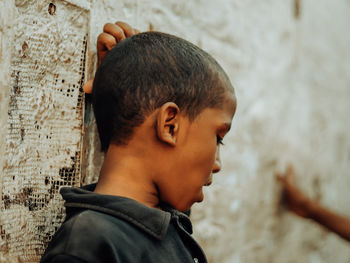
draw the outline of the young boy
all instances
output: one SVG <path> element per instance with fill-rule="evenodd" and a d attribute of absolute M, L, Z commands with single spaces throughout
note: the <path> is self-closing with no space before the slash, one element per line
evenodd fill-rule
<path fill-rule="evenodd" d="M 210 185 L 212 181 L 211 174 L 220 171 L 219 149 L 223 138 L 230 128 L 236 107 L 236 101 L 233 88 L 226 74 L 211 56 L 191 43 L 171 35 L 157 32 L 148 32 L 132 35 L 136 31 L 124 23 L 106 24 L 98 40 L 99 60 L 107 53 L 96 73 L 92 89 L 93 104 L 102 150 L 106 152 L 98 183 L 80 188 L 62 188 L 61 193 L 65 201 L 66 219 L 47 248 L 41 262 L 109 262 L 128 262 L 132 263 L 143 262 L 169 263 L 206 262 L 205 256 L 200 247 L 191 236 L 192 228 L 189 217 L 183 212 L 188 211 L 195 202 L 201 202 L 203 198 L 202 187 Z"/>

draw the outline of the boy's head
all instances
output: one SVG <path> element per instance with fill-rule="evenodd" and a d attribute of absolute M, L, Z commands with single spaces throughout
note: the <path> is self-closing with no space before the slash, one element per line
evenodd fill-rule
<path fill-rule="evenodd" d="M 155 32 L 147 32 L 125 39 L 109 52 L 104 59 L 96 74 L 93 86 L 93 105 L 103 151 L 118 153 L 111 158 L 114 166 L 124 156 L 129 163 L 124 163 L 123 168 L 128 167 L 133 171 L 132 183 L 143 181 L 141 189 L 145 189 L 149 182 L 155 189 L 158 200 L 169 204 L 180 211 L 187 211 L 194 202 L 200 202 L 203 198 L 202 187 L 211 183 L 211 174 L 220 171 L 219 147 L 222 139 L 229 130 L 236 106 L 234 91 L 228 78 L 216 61 L 208 54 L 194 45 L 182 39 L 167 34 Z M 142 174 L 142 178 L 136 179 L 135 174 Z"/>
<path fill-rule="evenodd" d="M 223 102 L 224 96 L 227 92 L 235 93 L 227 76 L 218 63 L 208 54 L 196 46 L 180 38 L 163 33 L 155 32 L 145 32 L 126 39 L 120 43 L 107 54 L 96 73 L 93 92 L 93 106 L 100 138 L 102 150 L 107 151 L 109 144 L 126 145 L 133 134 L 133 129 L 143 123 L 146 116 L 167 102 L 173 102 L 192 120 L 206 108 L 215 108 Z"/>

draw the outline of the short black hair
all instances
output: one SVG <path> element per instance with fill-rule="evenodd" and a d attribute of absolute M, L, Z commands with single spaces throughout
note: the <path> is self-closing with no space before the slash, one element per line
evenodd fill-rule
<path fill-rule="evenodd" d="M 96 73 L 93 85 L 92 101 L 101 144 L 102 151 L 106 151 L 110 143 L 118 145 L 126 145 L 132 134 L 133 128 L 142 124 L 146 116 L 167 102 L 174 102 L 192 120 L 205 108 L 213 108 L 221 104 L 226 91 L 234 91 L 226 74 L 214 58 L 198 47 L 183 39 L 168 34 L 157 32 L 144 32 L 128 38 L 119 43 L 106 55 Z"/>

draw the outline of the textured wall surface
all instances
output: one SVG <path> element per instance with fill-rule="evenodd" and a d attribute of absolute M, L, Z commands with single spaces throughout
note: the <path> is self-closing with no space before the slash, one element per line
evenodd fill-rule
<path fill-rule="evenodd" d="M 12 263 L 17 260 L 25 262 L 37 261 L 51 236 L 59 226 L 64 216 L 61 199 L 57 194 L 59 187 L 63 185 L 79 185 L 80 175 L 80 163 L 82 135 L 83 98 L 81 86 L 84 80 L 85 57 L 88 38 L 88 7 L 80 6 L 64 1 L 18 1 L 11 6 L 15 13 L 12 23 L 12 36 L 8 50 L 10 57 L 8 61 L 9 75 L 7 104 L 7 120 L 2 125 L 7 128 L 3 135 L 6 139 L 2 161 L 0 232 L 2 241 L 0 249 L 2 254 L 9 254 Z"/>
<path fill-rule="evenodd" d="M 3 166 L 5 147 L 5 142 L 6 142 L 4 134 L 6 134 L 6 126 L 8 114 L 7 113 L 9 98 L 10 84 L 9 86 L 10 78 L 10 69 L 9 71 L 10 60 L 11 40 L 13 39 L 11 27 L 12 27 L 15 14 L 14 2 L 10 1 L 4 2 L 3 0 L 0 4 L 0 196 L 2 196 L 2 173 L 1 171 Z M 0 256 L 0 262 L 10 262 L 7 253 L 1 249 Z M 4 246 L 6 242 L 0 234 L 0 247 Z"/>
<path fill-rule="evenodd" d="M 80 132 L 83 116 L 83 111 L 61 118 L 66 124 L 56 124 L 56 114 L 61 110 L 51 111 L 52 99 L 57 98 L 57 105 L 72 107 L 78 104 L 79 94 L 77 86 L 72 101 L 57 95 L 54 89 L 65 89 L 83 79 L 80 62 L 85 36 L 89 33 L 89 48 L 86 74 L 89 78 L 94 72 L 96 39 L 105 22 L 121 20 L 126 21 L 143 31 L 151 28 L 184 37 L 212 54 L 228 73 L 236 89 L 238 107 L 231 131 L 224 140 L 225 145 L 222 149 L 223 171 L 215 176 L 213 185 L 206 190 L 205 201 L 195 206 L 192 213 L 195 235 L 204 248 L 210 261 L 224 263 L 276 262 L 321 263 L 350 261 L 349 244 L 315 224 L 286 212 L 280 205 L 280 189 L 274 177 L 274 170 L 284 168 L 288 162 L 294 163 L 297 175 L 297 182 L 303 191 L 329 208 L 350 218 L 350 175 L 350 125 L 348 121 L 350 110 L 350 36 L 348 32 L 350 5 L 348 0 L 329 1 L 323 0 L 268 0 L 262 1 L 216 0 L 171 1 L 151 0 L 116 1 L 112 0 L 77 1 L 55 1 L 56 15 L 49 15 L 49 2 L 34 1 L 37 5 L 28 5 L 29 1 L 0 2 L 9 11 L 5 13 L 1 7 L 0 30 L 1 53 L 0 72 L 6 76 L 1 79 L 0 114 L 1 125 L 0 138 L 6 137 L 6 148 L 12 140 L 20 151 L 7 153 L 1 157 L 5 168 L 1 175 L 2 202 L 1 221 L 1 247 L 7 246 L 11 256 L 21 255 L 29 239 L 40 251 L 48 237 L 42 238 L 42 233 L 52 233 L 52 220 L 56 225 L 62 220 L 51 213 L 41 214 L 44 210 L 29 211 L 25 193 L 43 197 L 51 185 L 45 187 L 45 176 L 59 176 L 59 167 L 72 167 L 72 153 L 78 151 L 79 134 L 84 134 L 84 151 L 76 153 L 82 160 L 82 173 L 74 172 L 74 183 L 86 183 L 96 180 L 102 159 L 90 106 L 86 107 L 84 132 Z M 26 122 L 40 120 L 49 114 L 50 123 L 41 129 L 46 133 L 56 125 L 65 125 L 66 132 L 76 131 L 71 153 L 50 159 L 55 170 L 43 169 L 40 176 L 40 167 L 47 167 L 47 154 L 53 148 L 40 146 L 48 151 L 40 154 L 41 165 L 22 156 L 37 158 L 29 146 L 21 147 L 21 128 L 8 140 L 9 126 L 4 130 L 4 123 L 11 123 L 11 116 L 3 112 L 8 106 L 11 110 L 11 98 L 20 102 L 23 95 L 34 100 L 30 105 L 38 105 L 36 119 L 24 118 Z M 40 51 L 57 58 L 41 64 L 44 72 L 42 80 L 33 79 L 33 93 L 27 94 L 29 86 L 25 86 L 22 93 L 16 95 L 17 72 L 33 60 L 30 56 L 30 36 L 45 33 L 53 36 L 50 26 L 56 18 L 58 32 L 74 32 L 67 36 L 77 47 L 59 52 L 59 41 Z M 6 194 L 12 200 L 23 200 L 10 205 L 10 211 L 28 225 L 20 231 L 5 214 Z M 37 16 L 41 27 L 29 26 L 26 15 Z M 45 208 L 57 213 L 59 200 L 54 194 L 55 203 L 45 203 Z M 25 238 L 14 241 L 4 233 L 22 232 Z M 63 135 L 52 138 L 51 142 L 69 146 Z M 29 163 L 36 164 L 31 177 L 23 177 Z M 23 28 L 11 27 L 12 17 L 17 17 L 14 23 Z M 34 187 L 34 192 L 22 192 L 27 186 Z M 66 73 L 57 78 L 53 75 L 58 70 Z M 64 56 L 72 61 L 69 65 L 61 61 Z M 10 57 L 3 47 L 9 47 L 13 55 Z M 7 167 L 9 156 L 12 164 L 11 173 Z M 14 45 L 9 44 L 12 35 L 16 36 Z M 46 145 L 50 142 L 44 138 L 39 144 Z M 25 79 L 20 74 L 17 80 L 27 83 Z M 28 48 L 23 49 L 23 44 L 28 38 Z M 46 99 L 40 99 L 40 94 L 47 94 Z M 30 137 L 24 133 L 23 141 Z M 60 13 L 60 7 L 68 6 Z M 36 227 L 47 226 L 45 230 Z M 62 84 L 63 75 L 66 82 Z"/>

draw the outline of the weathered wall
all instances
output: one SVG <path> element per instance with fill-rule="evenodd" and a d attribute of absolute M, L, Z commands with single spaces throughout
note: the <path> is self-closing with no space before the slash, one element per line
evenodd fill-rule
<path fill-rule="evenodd" d="M 116 1 L 111 0 L 86 2 L 75 0 L 75 4 L 84 3 L 77 9 L 90 11 L 89 28 L 81 30 L 72 19 L 72 27 L 83 34 L 90 32 L 90 48 L 87 75 L 91 76 L 93 71 L 96 38 L 106 22 L 121 20 L 128 22 L 141 30 L 155 29 L 184 37 L 211 53 L 225 68 L 236 88 L 238 107 L 232 130 L 224 141 L 225 145 L 222 150 L 223 172 L 214 177 L 214 183 L 206 192 L 206 199 L 202 204 L 193 206 L 194 233 L 203 246 L 211 262 L 233 263 L 268 262 L 323 262 L 350 262 L 349 244 L 311 222 L 300 219 L 283 210 L 279 205 L 280 191 L 273 174 L 275 169 L 284 167 L 287 162 L 294 162 L 296 169 L 298 182 L 301 188 L 312 197 L 336 211 L 350 217 L 349 203 L 350 129 L 347 116 L 350 112 L 350 75 L 350 36 L 347 32 L 350 21 L 350 2 L 346 0 L 333 1 L 299 0 L 280 1 L 276 0 L 257 1 L 221 0 L 171 1 L 151 0 Z M 91 111 L 88 105 L 85 116 L 84 150 L 81 181 L 85 183 L 95 180 L 102 157 L 98 150 L 98 144 Z M 74 74 L 73 70 L 79 70 L 79 66 L 72 65 L 62 65 L 70 78 L 82 79 L 82 75 Z M 23 230 L 28 238 L 37 233 L 33 222 L 37 217 L 31 217 L 30 224 Z M 7 64 L 19 57 L 15 53 L 15 58 L 1 60 L 0 67 L 10 81 L 12 72 L 6 72 Z M 18 186 L 32 185 L 44 181 L 43 177 L 37 176 L 29 182 L 25 180 L 16 182 Z M 6 15 L 24 12 L 23 5 L 18 3 L 16 8 L 7 1 L 4 7 L 15 12 Z M 17 31 L 0 30 L 0 41 L 5 42 Z M 20 218 L 28 208 L 21 202 L 15 211 Z M 53 160 L 55 167 L 67 166 L 63 157 Z M 2 172 L 2 192 L 9 190 L 4 172 Z M 72 120 L 82 120 L 82 112 L 65 121 L 72 127 Z M 0 108 L 6 107 L 6 99 L 12 95 L 0 96 Z M 1 111 L 0 118 L 2 128 L 8 116 Z M 1 27 L 8 25 L 12 20 L 0 19 Z M 46 216 L 44 225 L 48 226 L 54 215 Z M 58 103 L 72 106 L 71 102 L 61 98 Z M 47 110 L 49 101 L 45 99 L 40 106 Z M 18 247 L 9 251 L 24 251 L 19 240 Z M 17 45 L 9 45 L 13 52 L 18 52 Z M 36 33 L 39 29 L 31 28 L 26 34 Z M 63 23 L 58 28 L 65 31 L 67 24 Z M 41 92 L 39 88 L 33 95 L 36 99 Z M 39 238 L 37 247 L 41 248 L 43 239 Z M 44 29 L 48 27 L 49 21 L 43 21 Z M 21 158 L 11 155 L 15 163 Z M 64 19 L 57 12 L 55 19 Z M 25 24 L 21 17 L 16 23 Z M 0 139 L 6 135 L 1 129 Z M 41 10 L 47 10 L 46 1 Z M 16 228 L 9 224 L 10 232 Z M 6 52 L 2 51 L 1 56 L 6 58 Z M 73 14 L 73 9 L 64 14 Z M 6 217 L 2 216 L 1 220 L 6 222 Z M 33 13 L 41 13 L 39 8 Z M 79 174 L 75 173 L 77 183 Z M 6 78 L 0 84 L 6 84 Z M 40 87 L 40 81 L 34 85 Z M 23 174 L 16 170 L 16 174 Z"/>
<path fill-rule="evenodd" d="M 1 212 L 0 217 L 1 253 L 11 258 L 10 262 L 37 262 L 46 244 L 63 219 L 63 211 L 61 199 L 57 193 L 61 185 L 80 185 L 80 163 L 82 135 L 83 95 L 81 87 L 84 80 L 85 57 L 88 39 L 89 2 L 80 1 L 79 5 L 66 1 L 6 1 L 7 9 L 15 14 L 11 18 L 11 27 L 7 26 L 3 31 L 7 35 L 3 39 L 6 44 L 9 58 L 1 62 L 6 70 L 6 80 L 2 83 L 8 96 L 2 98 L 1 105 L 8 108 L 2 115 L 2 127 L 7 127 L 0 137 L 5 138 L 3 148 L 1 174 Z"/>
<path fill-rule="evenodd" d="M 350 262 L 349 244 L 330 234 L 314 224 L 290 215 L 278 207 L 279 193 L 273 174 L 275 169 L 284 167 L 287 162 L 293 162 L 297 169 L 297 180 L 301 188 L 311 196 L 336 211 L 350 217 L 349 204 L 350 200 L 349 191 L 350 126 L 347 120 L 350 109 L 349 71 L 350 67 L 350 36 L 345 32 L 349 24 L 350 1 L 329 2 L 305 0 L 300 2 L 299 14 L 293 10 L 292 2 L 284 1 L 247 1 L 228 6 L 223 10 L 231 10 L 231 22 L 226 21 L 230 26 L 219 32 L 229 39 L 230 47 L 220 48 L 209 44 L 209 50 L 220 59 L 229 71 L 232 79 L 236 84 L 239 103 L 236 119 L 223 151 L 224 170 L 208 193 L 206 202 L 196 209 L 196 233 L 205 244 L 213 262 Z"/>
<path fill-rule="evenodd" d="M 13 37 L 11 27 L 12 27 L 15 14 L 15 10 L 14 5 L 12 1 L 6 2 L 0 2 L 0 171 L 3 166 L 5 147 L 5 142 L 6 126 L 8 114 L 7 113 L 9 98 L 9 87 L 10 73 L 9 69 L 10 59 L 10 52 L 11 46 L 10 41 Z M 4 251 L 0 251 L 0 262 L 10 262 L 7 255 Z M 0 196 L 2 196 L 2 173 L 0 172 Z M 6 242 L 0 234 L 0 246 L 4 246 Z"/>

